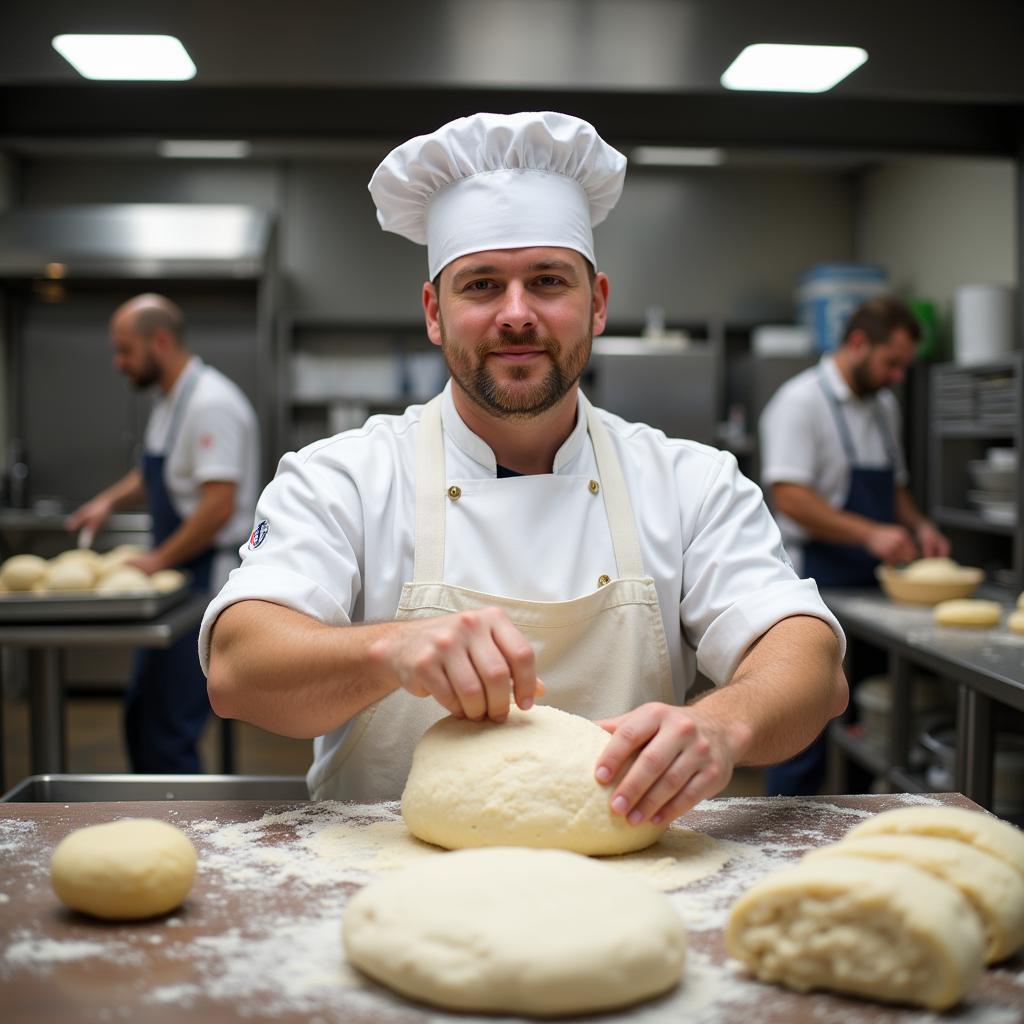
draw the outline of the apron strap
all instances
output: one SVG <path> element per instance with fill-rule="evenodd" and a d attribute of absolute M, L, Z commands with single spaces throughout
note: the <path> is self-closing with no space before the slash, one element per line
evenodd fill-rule
<path fill-rule="evenodd" d="M 416 487 L 416 517 L 413 583 L 438 582 L 443 579 L 445 501 L 446 485 L 442 423 L 443 393 L 427 402 L 420 416 L 417 440 Z M 585 396 L 581 396 L 589 433 L 594 450 L 619 578 L 645 577 L 631 503 L 619 461 L 606 430 Z"/>

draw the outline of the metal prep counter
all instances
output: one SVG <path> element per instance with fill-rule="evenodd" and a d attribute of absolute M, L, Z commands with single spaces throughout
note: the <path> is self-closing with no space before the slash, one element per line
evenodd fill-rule
<path fill-rule="evenodd" d="M 957 683 L 957 733 L 956 788 L 978 803 L 991 809 L 993 802 L 994 727 L 998 704 L 1024 711 L 1024 636 L 1011 633 L 1004 624 L 986 629 L 943 627 L 935 623 L 931 607 L 896 603 L 874 588 L 845 590 L 823 589 L 822 596 L 849 635 L 887 650 L 889 657 L 889 674 L 892 687 L 892 717 L 889 758 L 886 765 L 890 782 L 915 792 L 923 788 L 908 766 L 912 738 L 911 670 L 915 665 Z M 1007 614 L 1014 608 L 1011 598 L 1004 592 L 987 592 L 977 595 L 1003 603 Z M 833 735 L 843 744 L 843 732 L 833 729 Z"/>
<path fill-rule="evenodd" d="M 0 1005 L 9 1024 L 108 1024 L 117 1020 L 211 1024 L 272 1020 L 281 1024 L 340 1021 L 352 1024 L 454 1024 L 484 1021 L 483 1015 L 445 1012 L 403 998 L 360 976 L 345 962 L 340 923 L 347 902 L 360 887 L 416 858 L 448 855 L 410 838 L 395 804 L 350 805 L 337 802 L 206 800 L 132 803 L 0 804 L 4 870 L 0 875 Z M 586 1021 L 658 1024 L 813 1024 L 936 1024 L 936 1013 L 816 992 L 799 993 L 751 980 L 725 952 L 722 929 L 733 901 L 761 876 L 792 863 L 809 849 L 840 840 L 853 826 L 878 811 L 925 802 L 971 807 L 962 795 L 917 796 L 894 794 L 814 798 L 739 797 L 704 801 L 672 826 L 699 833 L 725 856 L 704 874 L 659 885 L 686 924 L 689 950 L 682 984 L 656 1000 L 604 1014 L 586 1016 Z M 99 922 L 64 909 L 50 888 L 49 863 L 55 845 L 72 830 L 119 817 L 158 817 L 184 830 L 199 851 L 198 876 L 184 906 L 168 915 L 138 922 Z M 1024 958 L 1019 954 L 986 971 L 969 997 L 947 1016 L 963 1024 L 1020 1021 L 1024 1012 Z M 610 859 L 614 870 L 631 870 L 642 857 L 659 869 L 701 861 L 694 847 L 657 844 L 648 851 Z"/>
<path fill-rule="evenodd" d="M 65 771 L 64 682 L 62 672 L 62 652 L 66 648 L 137 647 L 166 648 L 200 622 L 209 600 L 204 594 L 187 598 L 153 618 L 135 621 L 53 622 L 15 622 L 0 624 L 0 646 L 27 649 L 29 664 L 28 677 L 31 738 L 31 767 L 33 774 L 59 773 Z M 233 761 L 229 729 L 224 730 L 222 748 L 223 771 L 230 772 Z M 0 721 L 0 755 L 2 755 L 2 721 Z"/>

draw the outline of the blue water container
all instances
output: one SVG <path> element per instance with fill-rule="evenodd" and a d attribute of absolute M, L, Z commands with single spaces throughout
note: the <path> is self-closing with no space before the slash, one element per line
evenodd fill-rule
<path fill-rule="evenodd" d="M 796 291 L 797 315 L 798 322 L 810 328 L 817 350 L 824 352 L 833 351 L 841 342 L 846 324 L 853 312 L 866 300 L 886 293 L 889 288 L 887 269 L 879 265 L 863 263 L 822 263 L 815 265 L 799 276 Z"/>

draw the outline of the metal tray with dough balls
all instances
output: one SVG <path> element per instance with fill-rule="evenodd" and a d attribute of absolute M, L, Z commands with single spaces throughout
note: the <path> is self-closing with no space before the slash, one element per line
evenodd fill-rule
<path fill-rule="evenodd" d="M 165 589 L 132 590 L 131 580 L 145 577 L 139 571 L 123 566 L 124 560 L 146 549 L 127 545 L 102 555 L 91 551 L 68 550 L 48 560 L 29 555 L 14 556 L 0 566 L 0 623 L 50 623 L 107 620 L 144 620 L 157 617 L 189 595 L 190 574 L 177 570 L 166 570 L 146 579 L 147 584 L 160 577 Z M 84 562 L 92 567 L 91 575 L 79 569 Z M 53 580 L 56 573 L 57 589 L 46 585 Z M 13 584 L 23 589 L 13 589 L 6 584 Z"/>

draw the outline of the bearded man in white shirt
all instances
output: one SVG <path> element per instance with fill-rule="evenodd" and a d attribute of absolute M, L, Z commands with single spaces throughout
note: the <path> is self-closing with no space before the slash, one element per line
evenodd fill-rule
<path fill-rule="evenodd" d="M 621 192 L 626 160 L 582 120 L 548 112 L 469 116 L 396 148 L 369 183 L 381 226 L 427 246 L 429 279 L 421 292 L 428 336 L 444 353 L 452 379 L 438 398 L 286 456 L 257 506 L 257 523 L 242 565 L 208 609 L 199 642 L 214 710 L 290 736 L 316 738 L 308 782 L 313 798 L 394 799 L 401 794 L 414 746 L 428 725 L 445 715 L 503 722 L 512 702 L 528 710 L 537 698 L 600 722 L 610 735 L 594 774 L 604 784 L 635 760 L 609 790 L 610 809 L 633 823 L 669 821 L 727 785 L 736 764 L 769 764 L 799 751 L 846 705 L 842 632 L 812 583 L 795 577 L 758 489 L 739 474 L 732 456 L 593 409 L 578 388 L 594 336 L 605 327 L 610 285 L 596 266 L 591 228 L 606 216 Z M 684 703 L 698 666 L 718 685 L 694 704 Z"/>

